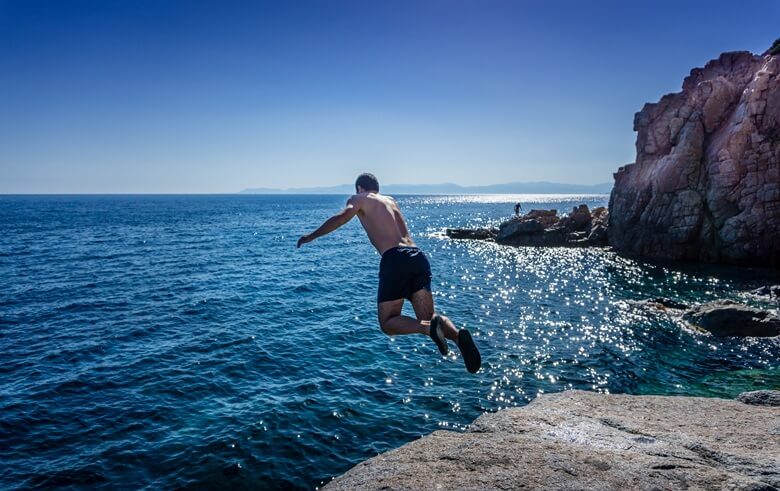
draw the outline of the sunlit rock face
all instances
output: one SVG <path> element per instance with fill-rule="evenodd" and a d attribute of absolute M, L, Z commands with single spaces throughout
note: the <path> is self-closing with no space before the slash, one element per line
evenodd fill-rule
<path fill-rule="evenodd" d="M 621 252 L 657 258 L 780 266 L 780 56 L 757 56 L 747 52 L 730 52 L 696 69 L 684 80 L 682 92 L 665 95 L 658 103 L 647 104 L 635 115 L 634 128 L 638 133 L 636 162 L 620 168 L 615 175 L 615 183 L 610 200 L 609 243 Z"/>

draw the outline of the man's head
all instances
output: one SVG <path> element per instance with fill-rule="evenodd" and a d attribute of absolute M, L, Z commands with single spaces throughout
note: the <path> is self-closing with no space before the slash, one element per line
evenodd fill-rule
<path fill-rule="evenodd" d="M 377 178 L 373 174 L 367 173 L 362 173 L 357 179 L 355 183 L 356 193 L 367 192 L 379 192 L 379 184 Z"/>

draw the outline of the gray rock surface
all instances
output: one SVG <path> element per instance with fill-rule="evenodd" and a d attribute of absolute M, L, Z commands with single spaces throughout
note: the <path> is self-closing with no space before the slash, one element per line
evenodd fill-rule
<path fill-rule="evenodd" d="M 780 267 L 780 56 L 757 56 L 747 52 L 730 52 L 696 69 L 685 79 L 681 92 L 665 95 L 657 103 L 647 104 L 635 115 L 634 128 L 637 132 L 636 161 L 617 170 L 610 200 L 609 243 L 619 252 L 663 259 L 712 261 Z"/>
<path fill-rule="evenodd" d="M 497 239 L 499 242 L 508 240 L 515 236 L 519 235 L 542 234 L 546 228 L 544 226 L 539 220 L 531 218 L 533 219 L 518 219 L 510 220 L 501 224 L 499 227 L 499 232 Z"/>
<path fill-rule="evenodd" d="M 774 390 L 760 390 L 756 391 L 744 392 L 739 395 L 737 399 L 739 401 L 746 404 L 780 407 L 780 391 Z"/>
<path fill-rule="evenodd" d="M 750 293 L 755 296 L 764 297 L 769 300 L 780 300 L 780 285 L 768 285 L 756 289 L 751 291 Z"/>
<path fill-rule="evenodd" d="M 543 489 L 588 490 L 663 489 L 713 489 L 768 490 L 780 488 L 780 408 L 749 405 L 735 401 L 708 398 L 608 395 L 579 391 L 569 391 L 540 397 L 524 408 L 508 409 L 479 417 L 466 433 L 439 431 L 359 464 L 327 485 L 324 490 L 480 490 Z"/>
<path fill-rule="evenodd" d="M 494 240 L 502 245 L 523 246 L 570 247 L 607 246 L 607 229 L 609 214 L 605 207 L 598 207 L 591 212 L 585 204 L 573 208 L 571 214 L 559 217 L 556 210 L 533 210 L 522 216 L 517 216 L 501 223 L 498 229 L 480 229 L 450 228 L 446 229 L 446 236 L 455 239 Z"/>
<path fill-rule="evenodd" d="M 683 314 L 683 319 L 693 325 L 717 336 L 742 336 L 771 337 L 780 335 L 780 318 L 767 311 L 758 309 L 726 300 L 721 300 L 698 305 Z"/>

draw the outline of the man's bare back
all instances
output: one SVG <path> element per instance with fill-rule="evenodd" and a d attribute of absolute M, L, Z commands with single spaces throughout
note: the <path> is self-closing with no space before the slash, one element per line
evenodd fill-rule
<path fill-rule="evenodd" d="M 357 215 L 369 239 L 381 255 L 390 248 L 401 246 L 415 247 L 416 245 L 411 238 L 404 219 L 397 204 L 393 198 L 374 192 L 367 192 L 354 195 L 348 201 L 348 205 L 352 204 L 357 210 Z"/>

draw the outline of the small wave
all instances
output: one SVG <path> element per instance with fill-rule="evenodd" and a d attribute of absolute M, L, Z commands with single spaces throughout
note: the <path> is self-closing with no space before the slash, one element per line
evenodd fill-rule
<path fill-rule="evenodd" d="M 58 307 L 56 311 L 63 312 L 70 312 L 74 313 L 87 312 L 96 310 L 113 311 L 125 310 L 130 304 L 126 301 L 110 301 L 94 300 L 92 301 L 78 301 L 69 303 L 63 306 Z"/>
<path fill-rule="evenodd" d="M 31 487 L 52 488 L 56 488 L 76 486 L 92 486 L 108 482 L 107 477 L 98 469 L 86 467 L 77 468 L 47 471 L 28 476 L 26 480 L 26 485 Z"/>

